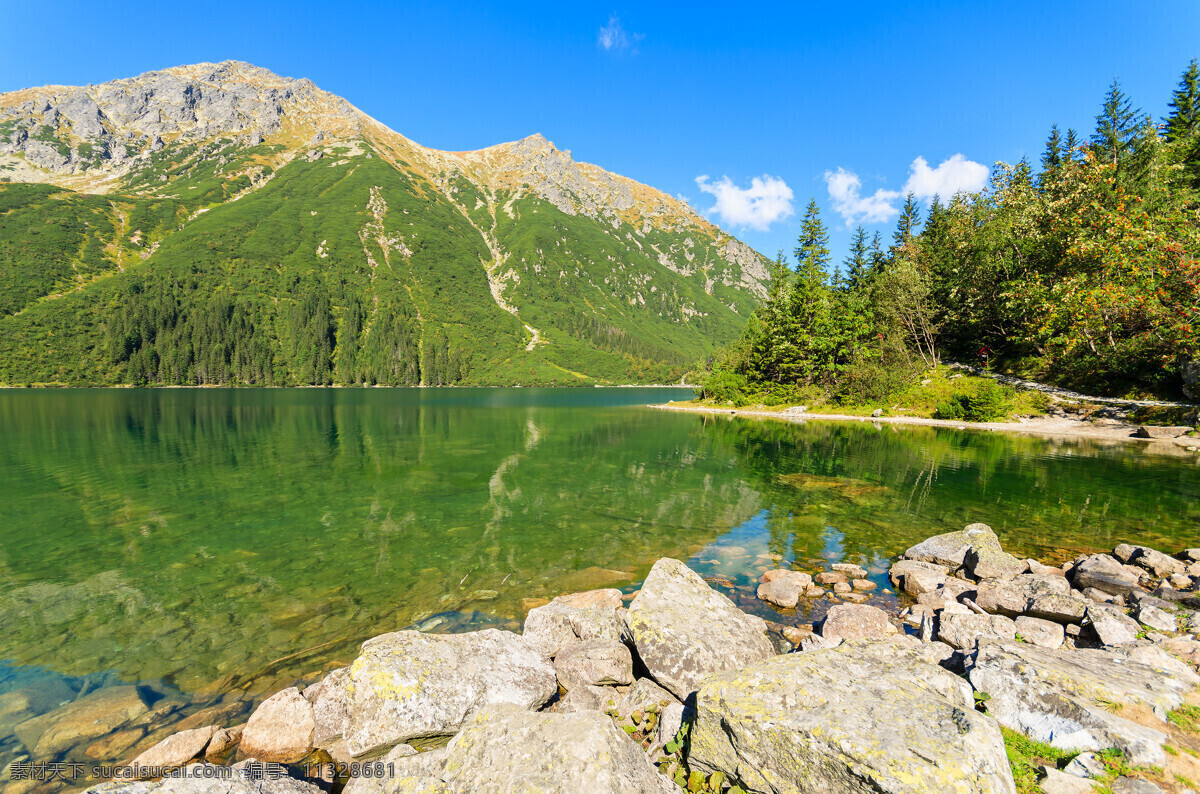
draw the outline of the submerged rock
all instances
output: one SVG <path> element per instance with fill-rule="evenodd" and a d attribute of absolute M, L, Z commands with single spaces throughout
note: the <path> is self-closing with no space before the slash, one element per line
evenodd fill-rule
<path fill-rule="evenodd" d="M 849 641 L 839 647 L 777 657 L 708 679 L 697 693 L 697 719 L 692 729 L 688 763 L 705 772 L 723 771 L 746 790 L 781 792 L 922 792 L 937 791 L 1012 792 L 1016 790 L 996 721 L 974 710 L 970 687 L 960 678 L 923 658 L 920 652 L 897 642 Z"/>
<path fill-rule="evenodd" d="M 40 717 L 33 718 L 15 727 L 15 733 L 38 758 L 54 756 L 74 746 L 95 740 L 110 733 L 147 713 L 149 709 L 137 688 L 133 686 L 105 687 Z"/>
<path fill-rule="evenodd" d="M 743 613 L 727 598 L 709 587 L 700 576 L 678 560 L 664 558 L 656 562 L 629 608 L 626 619 L 639 658 L 654 679 L 681 700 L 686 699 L 709 675 L 737 668 L 775 655 L 763 619 Z"/>
<path fill-rule="evenodd" d="M 344 734 L 347 750 L 356 757 L 416 738 L 453 734 L 480 709 L 489 705 L 508 704 L 531 710 L 545 705 L 558 690 L 554 669 L 544 655 L 519 635 L 493 629 L 483 631 L 451 635 L 430 635 L 407 630 L 388 634 L 367 641 L 350 669 L 348 714 Z"/>

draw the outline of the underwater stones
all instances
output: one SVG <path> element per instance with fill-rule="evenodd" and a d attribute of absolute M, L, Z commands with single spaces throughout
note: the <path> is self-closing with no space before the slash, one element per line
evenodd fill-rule
<path fill-rule="evenodd" d="M 663 558 L 656 562 L 629 608 L 626 621 L 640 659 L 655 680 L 681 700 L 687 698 L 709 675 L 742 666 L 775 655 L 763 619 L 743 613 L 727 598 L 714 590 L 698 575 L 677 559 Z"/>
<path fill-rule="evenodd" d="M 212 725 L 175 733 L 137 756 L 130 764 L 137 769 L 155 770 L 159 768 L 181 766 L 201 755 L 205 750 L 218 730 L 217 726 Z M 153 777 L 158 775 L 151 773 L 138 776 Z"/>
<path fill-rule="evenodd" d="M 1191 680 L 1114 653 L 1091 649 L 1049 650 L 1022 643 L 985 642 L 981 644 L 969 671 L 969 680 L 977 691 L 988 693 L 987 711 L 1002 724 L 1031 738 L 1067 750 L 1099 750 L 1119 746 L 1134 764 L 1161 764 L 1164 757 L 1161 744 L 1166 738 L 1165 733 L 1132 722 L 1105 708 L 1106 702 L 1147 707 L 1163 720 L 1167 711 L 1178 707 L 1194 686 Z"/>
<path fill-rule="evenodd" d="M 16 727 L 17 737 L 39 757 L 52 756 L 80 744 L 93 741 L 140 717 L 149 710 L 137 688 L 132 686 L 105 687 L 42 716 Z M 22 728 L 35 729 L 28 732 Z M 38 721 L 36 728 L 32 723 Z"/>
<path fill-rule="evenodd" d="M 524 623 L 523 635 L 529 644 L 552 659 L 566 646 L 586 639 L 621 639 L 624 627 L 621 591 L 614 589 L 603 589 L 555 597 L 550 603 L 530 610 Z"/>
<path fill-rule="evenodd" d="M 692 728 L 688 763 L 705 772 L 724 771 L 731 781 L 751 791 L 838 792 L 927 792 L 932 779 L 941 782 L 940 790 L 968 790 L 978 792 L 1016 792 L 997 723 L 974 709 L 970 687 L 960 678 L 925 659 L 918 650 L 896 641 L 875 642 L 849 641 L 837 647 L 777 657 L 718 675 L 706 681 L 697 694 L 696 720 Z"/>
<path fill-rule="evenodd" d="M 554 661 L 554 669 L 560 686 L 568 691 L 580 686 L 627 685 L 633 682 L 632 656 L 627 646 L 616 640 L 598 640 L 585 640 L 568 646 L 560 652 Z"/>
<path fill-rule="evenodd" d="M 293 687 L 276 693 L 259 705 L 251 715 L 244 729 L 241 741 L 241 754 L 266 762 L 293 763 L 300 760 L 314 748 L 313 739 L 316 726 L 312 704 L 300 694 L 297 688 Z"/>
<path fill-rule="evenodd" d="M 350 754 L 359 757 L 415 738 L 453 734 L 480 709 L 489 705 L 507 704 L 530 710 L 546 705 L 559 688 L 554 669 L 544 655 L 521 636 L 492 628 L 483 631 L 449 635 L 429 635 L 413 631 L 393 632 L 367 641 L 350 669 L 348 715 L 343 736 Z"/>
<path fill-rule="evenodd" d="M 840 638 L 845 640 L 858 639 L 867 639 L 880 640 L 897 631 L 888 618 L 887 614 L 874 606 L 854 604 L 838 604 L 829 609 L 821 625 L 821 636 L 826 639 Z"/>

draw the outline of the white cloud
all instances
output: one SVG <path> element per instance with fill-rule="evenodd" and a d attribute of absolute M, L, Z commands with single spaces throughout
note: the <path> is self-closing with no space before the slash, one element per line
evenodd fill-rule
<path fill-rule="evenodd" d="M 895 200 L 900 197 L 901 193 L 879 189 L 874 194 L 865 197 L 861 195 L 862 183 L 860 178 L 854 173 L 839 167 L 836 172 L 826 171 L 824 175 L 829 195 L 833 201 L 835 210 L 849 223 L 878 223 L 886 221 L 897 215 L 899 211 L 894 205 Z"/>
<path fill-rule="evenodd" d="M 635 45 L 644 38 L 644 34 L 634 33 L 628 33 L 617 16 L 613 15 L 609 17 L 608 24 L 599 30 L 597 40 L 598 45 L 606 51 L 614 51 L 631 50 L 631 54 L 637 54 Z"/>
<path fill-rule="evenodd" d="M 960 153 L 944 161 L 935 168 L 930 168 L 926 160 L 919 156 L 914 160 L 910 168 L 910 176 L 905 186 L 904 193 L 912 192 L 916 197 L 924 199 L 931 198 L 935 195 L 948 198 L 960 192 L 977 192 L 985 186 L 990 172 L 987 166 L 968 160 Z"/>
<path fill-rule="evenodd" d="M 960 192 L 977 192 L 986 185 L 989 174 L 987 166 L 968 160 L 960 152 L 942 162 L 935 168 L 931 168 L 924 157 L 919 156 L 911 163 L 909 177 L 902 189 L 897 191 L 878 189 L 869 196 L 862 196 L 862 182 L 857 174 L 840 167 L 835 171 L 826 171 L 824 177 L 829 195 L 833 201 L 835 209 L 847 223 L 881 223 L 898 215 L 897 201 L 910 192 L 918 199 L 929 199 L 936 195 L 948 198 Z"/>
<path fill-rule="evenodd" d="M 716 197 L 716 203 L 706 214 L 716 213 L 725 224 L 765 231 L 773 223 L 793 214 L 793 192 L 783 179 L 765 174 L 761 177 L 753 177 L 749 188 L 738 188 L 726 175 L 713 183 L 707 175 L 698 176 L 695 181 L 699 189 Z"/>

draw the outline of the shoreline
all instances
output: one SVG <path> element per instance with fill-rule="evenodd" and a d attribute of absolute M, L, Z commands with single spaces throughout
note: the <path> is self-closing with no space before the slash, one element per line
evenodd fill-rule
<path fill-rule="evenodd" d="M 983 423 L 904 416 L 883 416 L 879 417 L 805 412 L 792 414 L 776 411 L 666 403 L 648 406 L 654 409 L 716 415 L 770 418 L 791 422 L 820 421 L 876 423 L 884 424 L 940 427 L 958 430 L 972 430 L 982 432 L 1004 432 L 1038 436 L 1146 443 L 1160 449 L 1171 447 L 1186 451 L 1200 451 L 1200 438 L 1183 436 L 1176 438 L 1140 438 L 1133 435 L 1139 426 L 1116 420 L 1106 420 L 1106 424 L 1101 425 L 1081 419 L 1054 417 L 1040 417 L 1021 422 L 987 422 Z"/>

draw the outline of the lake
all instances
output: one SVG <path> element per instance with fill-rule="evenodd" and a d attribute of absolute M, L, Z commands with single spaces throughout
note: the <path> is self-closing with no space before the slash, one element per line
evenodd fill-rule
<path fill-rule="evenodd" d="M 1012 553 L 1058 561 L 1123 542 L 1144 543 L 1169 552 L 1200 544 L 1200 473 L 1195 456 L 1167 454 L 1145 446 L 862 423 L 790 422 L 660 411 L 644 406 L 692 396 L 682 389 L 181 390 L 0 390 L 0 767 L 44 745 L 36 760 L 124 761 L 201 709 L 235 724 L 261 696 L 351 660 L 363 639 L 404 627 L 453 632 L 488 626 L 517 630 L 527 610 L 560 593 L 603 586 L 633 591 L 659 556 L 681 557 L 746 609 L 783 623 L 810 622 L 830 601 L 782 614 L 752 598 L 757 576 L 781 562 L 812 571 L 820 562 L 848 559 L 870 568 L 883 602 L 888 559 L 920 539 L 980 520 L 992 526 Z M 136 684 L 153 711 L 118 730 L 45 744 L 46 712 L 98 689 Z"/>

